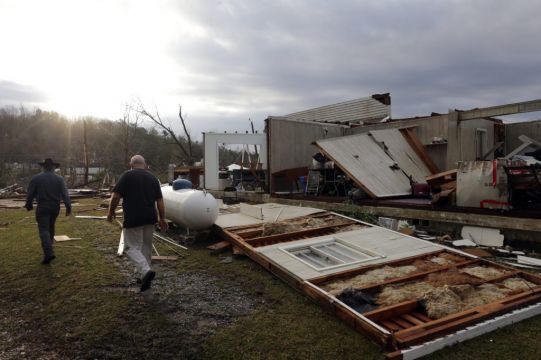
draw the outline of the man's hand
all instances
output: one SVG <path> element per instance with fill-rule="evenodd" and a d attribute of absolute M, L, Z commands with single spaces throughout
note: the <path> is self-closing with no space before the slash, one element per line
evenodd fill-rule
<path fill-rule="evenodd" d="M 164 219 L 160 219 L 159 222 L 159 226 L 160 230 L 165 232 L 166 231 L 168 230 L 168 225 L 166 220 Z"/>
<path fill-rule="evenodd" d="M 70 216 L 72 213 L 71 206 L 70 208 L 66 208 L 66 212 L 65 214 L 66 216 Z"/>
<path fill-rule="evenodd" d="M 31 204 L 29 205 L 25 205 L 25 208 L 28 210 L 26 211 L 31 211 L 33 209 L 33 205 Z"/>
<path fill-rule="evenodd" d="M 109 211 L 107 216 L 107 220 L 110 222 L 111 222 L 115 219 L 116 215 L 115 216 L 115 211 Z"/>

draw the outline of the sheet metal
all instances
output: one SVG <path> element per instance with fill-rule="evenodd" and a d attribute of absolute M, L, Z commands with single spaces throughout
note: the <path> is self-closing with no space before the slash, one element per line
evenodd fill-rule
<path fill-rule="evenodd" d="M 314 208 L 305 207 L 291 206 L 273 203 L 265 203 L 251 206 L 261 208 L 263 219 L 259 219 L 250 214 L 246 214 L 241 212 L 220 214 L 214 224 L 220 227 L 225 228 L 271 222 L 275 222 L 308 215 L 324 211 L 323 210 Z"/>
<path fill-rule="evenodd" d="M 411 147 L 398 129 L 386 129 L 384 130 L 378 130 L 370 131 L 370 133 L 376 141 L 384 143 L 388 153 L 398 164 L 402 171 L 419 183 L 426 183 L 426 176 L 431 175 L 431 172 L 423 161 Z"/>
<path fill-rule="evenodd" d="M 440 245 L 435 244 L 392 231 L 384 228 L 372 226 L 365 228 L 337 234 L 321 236 L 300 240 L 260 247 L 256 248 L 255 250 L 301 279 L 308 279 L 369 265 L 382 264 L 402 258 L 430 253 L 443 249 Z M 323 241 L 337 239 L 351 245 L 354 248 L 361 248 L 381 255 L 361 264 L 354 263 L 339 267 L 317 270 L 311 267 L 302 261 L 293 257 L 282 250 L 284 248 L 299 247 L 317 244 Z"/>
<path fill-rule="evenodd" d="M 320 140 L 316 142 L 317 146 L 333 160 L 345 172 L 361 187 L 371 196 L 377 198 L 396 196 L 403 196 L 411 194 L 411 188 L 409 178 L 398 168 L 392 168 L 397 164 L 367 133 L 343 137 Z"/>
<path fill-rule="evenodd" d="M 294 113 L 283 116 L 282 119 L 300 121 L 310 121 L 332 123 L 342 123 L 357 122 L 365 120 L 381 119 L 390 115 L 390 105 L 386 105 L 372 97 L 367 97 L 358 99 L 320 107 Z"/>

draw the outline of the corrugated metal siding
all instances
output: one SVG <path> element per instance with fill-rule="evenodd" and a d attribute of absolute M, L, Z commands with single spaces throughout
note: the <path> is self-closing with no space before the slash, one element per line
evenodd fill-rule
<path fill-rule="evenodd" d="M 344 131 L 344 127 L 323 124 L 305 123 L 272 118 L 268 118 L 267 123 L 269 134 L 269 142 L 270 162 L 269 167 L 271 174 L 282 170 L 312 165 L 311 164 L 312 155 L 319 150 L 312 143 L 319 139 L 343 136 Z M 278 191 L 275 188 L 270 191 Z"/>
<path fill-rule="evenodd" d="M 505 150 L 506 154 L 509 153 L 522 144 L 522 143 L 517 137 L 521 135 L 525 135 L 537 141 L 541 142 L 541 120 L 536 121 L 525 122 L 515 123 L 509 123 L 505 124 Z"/>
<path fill-rule="evenodd" d="M 354 122 L 377 118 L 383 118 L 390 115 L 390 106 L 382 103 L 370 97 L 363 98 L 339 103 L 298 112 L 283 116 L 286 120 L 305 121 L 328 122 L 335 123 L 343 123 Z"/>
<path fill-rule="evenodd" d="M 430 117 L 406 119 L 393 121 L 379 124 L 367 125 L 360 127 L 351 128 L 346 130 L 347 135 L 367 132 L 373 130 L 396 128 L 401 128 L 411 126 L 416 126 L 416 134 L 422 144 L 431 144 L 434 137 L 440 137 L 446 140 L 448 135 L 447 129 L 448 129 L 447 115 L 439 115 Z"/>
<path fill-rule="evenodd" d="M 398 129 L 387 129 L 385 130 L 375 130 L 370 132 L 370 133 L 376 141 L 384 143 L 390 156 L 398 163 L 400 167 L 408 176 L 412 176 L 414 181 L 421 183 L 426 183 L 426 177 L 432 174 L 426 165 L 408 143 L 402 134 Z"/>
<path fill-rule="evenodd" d="M 367 134 L 357 134 L 359 135 L 346 136 L 338 138 L 321 140 L 317 141 L 317 145 L 327 154 L 359 185 L 376 197 L 385 197 L 407 195 L 411 194 L 411 188 L 409 180 L 400 169 L 395 170 L 391 168 L 395 163 L 371 137 Z"/>

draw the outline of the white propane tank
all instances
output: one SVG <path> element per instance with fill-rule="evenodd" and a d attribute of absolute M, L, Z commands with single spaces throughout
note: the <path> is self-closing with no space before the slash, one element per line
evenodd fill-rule
<path fill-rule="evenodd" d="M 219 210 L 216 200 L 210 193 L 198 190 L 188 189 L 173 190 L 173 186 L 164 186 L 161 188 L 165 206 L 166 218 L 190 230 L 199 230 L 207 228 L 213 225 L 217 218 Z"/>

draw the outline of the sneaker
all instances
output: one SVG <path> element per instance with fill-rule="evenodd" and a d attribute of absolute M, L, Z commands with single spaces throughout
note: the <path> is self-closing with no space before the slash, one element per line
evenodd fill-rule
<path fill-rule="evenodd" d="M 57 256 L 53 255 L 49 257 L 45 257 L 42 261 L 41 264 L 45 265 L 49 264 L 52 260 L 56 258 L 56 257 Z"/>
<path fill-rule="evenodd" d="M 143 277 L 141 283 L 141 290 L 139 291 L 143 292 L 147 290 L 151 287 L 151 283 L 155 276 L 155 272 L 151 270 L 149 270 Z"/>

